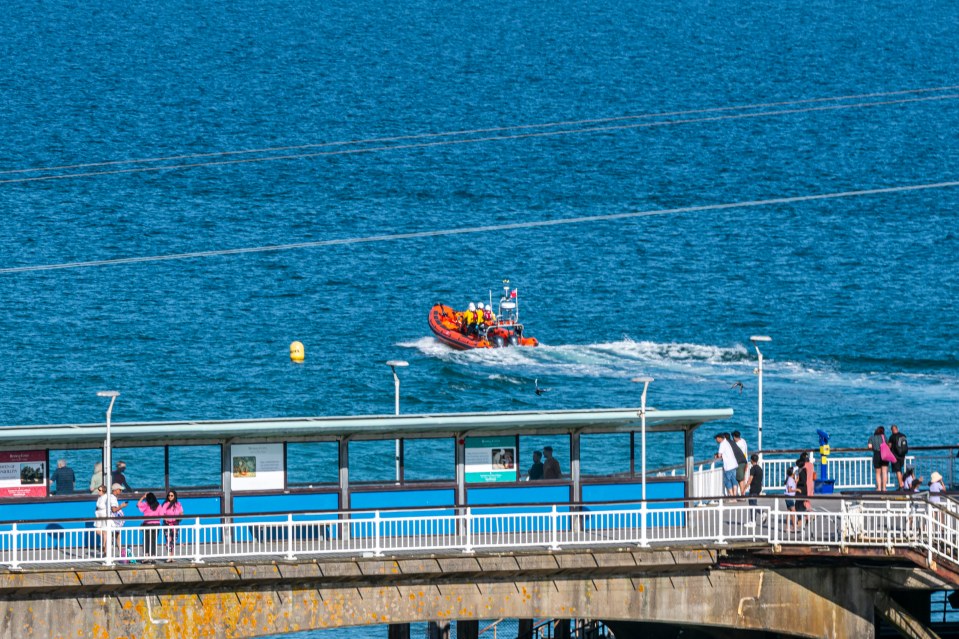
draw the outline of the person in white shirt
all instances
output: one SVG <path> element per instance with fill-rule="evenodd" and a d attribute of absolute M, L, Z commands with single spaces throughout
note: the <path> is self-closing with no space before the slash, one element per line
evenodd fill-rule
<path fill-rule="evenodd" d="M 795 514 L 796 508 L 797 481 L 795 475 L 795 467 L 791 466 L 787 470 L 787 477 L 785 487 L 785 496 L 786 494 L 785 504 L 788 511 L 790 510 L 788 531 L 792 531 L 801 530 L 801 525 L 797 524 L 797 518 Z"/>
<path fill-rule="evenodd" d="M 719 448 L 715 458 L 722 460 L 723 468 L 723 488 L 726 495 L 734 496 L 737 495 L 737 486 L 736 473 L 738 466 L 738 462 L 735 455 L 729 435 L 725 433 L 719 433 L 714 436 Z"/>

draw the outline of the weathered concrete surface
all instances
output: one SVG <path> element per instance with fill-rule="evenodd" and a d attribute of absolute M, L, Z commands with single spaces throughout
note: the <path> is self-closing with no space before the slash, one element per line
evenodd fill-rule
<path fill-rule="evenodd" d="M 505 617 L 542 617 L 635 620 L 712 625 L 733 629 L 759 629 L 811 637 L 858 638 L 871 634 L 874 609 L 874 580 L 862 569 L 853 566 L 771 569 L 721 566 L 716 552 L 707 550 L 631 551 L 502 554 L 481 556 L 314 561 L 285 564 L 156 567 L 0 573 L 0 639 L 34 637 L 237 638 L 341 626 Z"/>

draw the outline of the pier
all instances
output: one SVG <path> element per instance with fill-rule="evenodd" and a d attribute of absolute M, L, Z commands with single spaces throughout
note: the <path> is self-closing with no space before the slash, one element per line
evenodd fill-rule
<path fill-rule="evenodd" d="M 801 532 L 791 532 L 783 498 L 773 490 L 755 505 L 717 495 L 712 464 L 696 462 L 691 433 L 705 422 L 723 418 L 732 411 L 649 411 L 644 424 L 637 409 L 212 423 L 115 425 L 117 448 L 146 445 L 163 451 L 168 486 L 171 449 L 185 444 L 217 447 L 223 482 L 218 488 L 181 493 L 188 513 L 174 524 L 148 525 L 132 516 L 102 545 L 90 515 L 70 517 L 91 509 L 89 496 L 15 498 L 0 501 L 0 596 L 6 609 L 0 639 L 29 636 L 111 637 L 254 637 L 309 629 L 388 624 L 394 636 L 403 636 L 407 623 L 463 623 L 464 636 L 474 636 L 479 619 L 586 619 L 599 621 L 621 635 L 679 626 L 689 636 L 863 637 L 875 632 L 877 618 L 907 637 L 934 637 L 928 613 L 930 593 L 956 590 L 959 581 L 959 503 L 950 494 L 933 501 L 926 494 L 869 493 L 843 485 L 860 481 L 863 458 L 836 458 L 839 494 L 815 497 Z M 354 437 L 391 442 L 397 436 L 450 441 L 456 470 L 449 482 L 400 481 L 358 485 L 350 482 L 349 446 Z M 678 468 L 594 477 L 579 456 L 584 439 L 610 434 L 628 443 L 644 425 L 651 433 L 682 433 Z M 339 455 L 336 485 L 291 486 L 287 445 L 315 441 L 331 442 Z M 569 438 L 569 471 L 557 480 L 524 481 L 515 463 L 528 436 Z M 48 445 L 77 448 L 100 442 L 102 425 L 41 427 Z M 7 450 L 26 450 L 41 439 L 26 428 L 0 428 L 0 441 Z M 259 483 L 250 484 L 247 469 L 236 466 L 237 453 L 258 468 Z M 927 464 L 953 464 L 954 450 L 928 457 Z M 278 478 L 262 472 L 279 446 Z M 788 458 L 767 455 L 767 469 L 785 468 Z M 160 540 L 154 555 L 142 551 L 148 535 Z M 163 543 L 175 527 L 176 543 L 170 551 Z M 645 451 L 629 446 L 630 465 Z M 478 458 L 496 466 L 477 469 Z M 504 460 L 512 441 L 512 465 Z"/>

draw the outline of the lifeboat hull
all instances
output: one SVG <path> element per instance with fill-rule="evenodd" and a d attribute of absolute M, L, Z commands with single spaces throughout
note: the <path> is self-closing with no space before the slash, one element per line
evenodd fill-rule
<path fill-rule="evenodd" d="M 489 331 L 489 335 L 495 339 L 488 339 L 484 336 L 467 335 L 460 329 L 460 321 L 455 310 L 451 307 L 440 304 L 432 306 L 429 316 L 429 324 L 430 328 L 438 340 L 454 349 L 465 350 L 480 348 L 491 348 L 515 346 L 528 347 L 537 346 L 538 342 L 535 338 L 523 336 L 516 331 L 516 326 L 508 324 L 499 324 Z"/>

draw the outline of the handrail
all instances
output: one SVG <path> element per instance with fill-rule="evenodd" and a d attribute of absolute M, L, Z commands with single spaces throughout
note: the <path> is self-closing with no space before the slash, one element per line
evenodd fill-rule
<path fill-rule="evenodd" d="M 955 500 L 935 503 L 926 495 L 881 494 L 856 497 L 812 498 L 819 507 L 804 514 L 786 510 L 780 497 L 761 497 L 756 505 L 719 499 L 717 506 L 696 507 L 683 502 L 663 503 L 653 509 L 645 502 L 590 504 L 588 509 L 566 508 L 566 504 L 545 506 L 535 512 L 509 507 L 422 510 L 414 515 L 401 510 L 377 510 L 364 513 L 317 513 L 313 516 L 271 513 L 267 522 L 262 515 L 220 517 L 208 522 L 197 516 L 184 518 L 179 525 L 109 527 L 111 520 L 100 520 L 101 527 L 64 527 L 62 522 L 36 523 L 33 528 L 15 525 L 0 532 L 0 565 L 16 570 L 28 566 L 68 566 L 180 560 L 195 563 L 252 559 L 293 560 L 326 556 L 340 558 L 394 555 L 405 553 L 456 554 L 504 550 L 585 548 L 725 545 L 732 542 L 774 546 L 876 547 L 921 550 L 929 563 L 945 561 L 959 569 L 959 522 Z M 791 532 L 790 527 L 801 524 L 801 532 Z"/>

